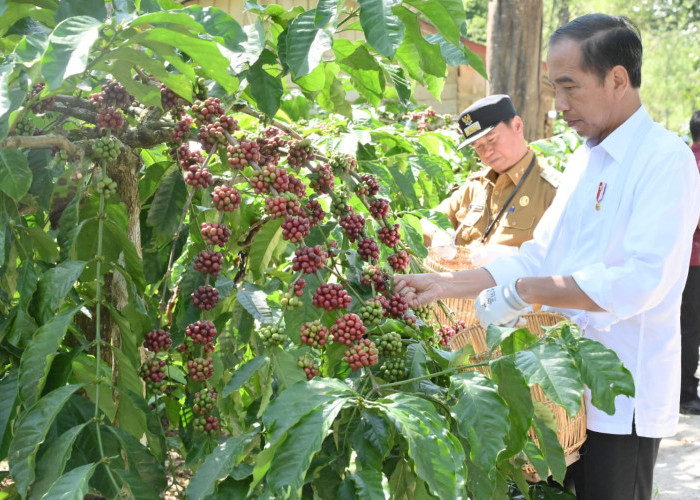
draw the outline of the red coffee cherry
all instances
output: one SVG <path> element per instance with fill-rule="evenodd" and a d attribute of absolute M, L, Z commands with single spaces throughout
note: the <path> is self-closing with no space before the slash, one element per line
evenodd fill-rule
<path fill-rule="evenodd" d="M 375 345 L 368 339 L 363 339 L 357 344 L 351 345 L 344 355 L 344 360 L 349 363 L 353 371 L 360 370 L 363 366 L 367 367 L 372 366 L 378 363 L 378 351 Z"/>
<path fill-rule="evenodd" d="M 201 345 L 210 343 L 214 341 L 217 335 L 216 326 L 210 321 L 198 321 L 192 324 L 191 324 L 186 327 L 186 335 L 193 340 L 194 344 L 201 344 Z"/>
<path fill-rule="evenodd" d="M 195 307 L 202 310 L 211 310 L 217 305 L 219 298 L 219 291 L 215 288 L 209 285 L 202 286 L 199 286 L 191 295 L 192 302 Z"/>
<path fill-rule="evenodd" d="M 349 346 L 360 341 L 366 332 L 366 328 L 358 315 L 353 313 L 345 313 L 343 317 L 336 320 L 335 324 L 331 326 L 330 333 L 332 337 L 333 341 L 345 344 Z"/>
<path fill-rule="evenodd" d="M 296 244 L 298 242 L 310 234 L 310 225 L 309 220 L 305 217 L 295 217 L 287 216 L 282 224 L 283 233 L 282 238 Z"/>
<path fill-rule="evenodd" d="M 370 237 L 366 237 L 359 241 L 358 246 L 358 253 L 363 260 L 371 262 L 377 262 L 379 257 L 379 248 L 375 240 Z"/>
<path fill-rule="evenodd" d="M 145 337 L 145 348 L 152 352 L 167 351 L 172 345 L 172 341 L 170 333 L 161 329 L 155 329 L 148 332 Z"/>
<path fill-rule="evenodd" d="M 327 327 L 323 326 L 319 320 L 314 320 L 314 321 L 305 323 L 301 328 L 300 341 L 305 344 L 315 348 L 321 348 L 326 344 L 329 331 Z"/>
<path fill-rule="evenodd" d="M 350 304 L 352 299 L 344 289 L 342 285 L 333 283 L 322 283 L 313 295 L 312 300 L 314 306 L 325 309 L 329 311 L 336 309 L 347 309 Z"/>
<path fill-rule="evenodd" d="M 205 381 L 213 375 L 213 361 L 211 357 L 206 358 L 196 358 L 187 362 L 187 367 L 188 375 L 195 381 Z"/>
<path fill-rule="evenodd" d="M 205 222 L 200 225 L 201 234 L 204 240 L 207 245 L 217 245 L 222 248 L 228 241 L 231 235 L 231 230 L 224 224 L 209 223 Z"/>
<path fill-rule="evenodd" d="M 303 246 L 295 251 L 295 256 L 293 259 L 293 271 L 300 271 L 307 274 L 311 274 L 323 268 L 326 264 L 328 256 L 327 252 L 323 251 L 321 245 L 316 245 L 313 247 Z"/>
<path fill-rule="evenodd" d="M 396 253 L 388 257 L 387 260 L 390 266 L 396 271 L 404 269 L 408 269 L 410 266 L 410 256 L 405 250 L 401 250 Z"/>
<path fill-rule="evenodd" d="M 381 198 L 371 201 L 369 205 L 369 210 L 371 214 L 375 219 L 380 220 L 388 214 L 390 206 L 389 205 L 389 200 Z"/>
<path fill-rule="evenodd" d="M 211 195 L 214 205 L 218 211 L 231 212 L 238 208 L 242 200 L 241 196 L 235 188 L 223 185 L 215 187 Z"/>

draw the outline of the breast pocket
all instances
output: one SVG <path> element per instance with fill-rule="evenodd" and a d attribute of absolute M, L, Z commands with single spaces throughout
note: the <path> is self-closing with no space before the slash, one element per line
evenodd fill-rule
<path fill-rule="evenodd" d="M 532 234 L 536 225 L 535 214 L 529 213 L 512 213 L 507 216 L 504 216 L 498 225 L 498 235 L 495 239 L 491 238 L 490 241 L 494 243 L 509 244 L 518 246 L 524 242 L 532 238 Z"/>

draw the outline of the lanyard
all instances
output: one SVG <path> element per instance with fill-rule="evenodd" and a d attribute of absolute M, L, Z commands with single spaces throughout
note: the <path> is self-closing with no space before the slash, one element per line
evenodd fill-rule
<path fill-rule="evenodd" d="M 536 159 L 536 155 L 534 154 L 527 168 L 522 177 L 503 205 L 496 217 L 489 224 L 480 240 L 483 243 L 500 219 L 514 197 L 535 165 Z M 486 201 L 488 210 L 489 199 L 487 199 Z"/>

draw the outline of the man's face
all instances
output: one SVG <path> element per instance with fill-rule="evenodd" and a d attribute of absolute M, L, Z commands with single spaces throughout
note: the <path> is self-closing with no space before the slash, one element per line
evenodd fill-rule
<path fill-rule="evenodd" d="M 499 174 L 504 173 L 512 167 L 523 157 L 524 143 L 524 139 L 522 133 L 522 120 L 516 115 L 508 126 L 503 122 L 499 123 L 492 131 L 477 140 L 472 144 L 481 161 Z"/>
<path fill-rule="evenodd" d="M 617 107 L 612 91 L 613 85 L 610 71 L 602 83 L 597 73 L 582 71 L 581 66 L 581 54 L 579 42 L 567 39 L 563 39 L 550 47 L 547 58 L 549 78 L 555 88 L 555 108 L 562 113 L 563 118 L 569 126 L 578 132 L 582 137 L 596 139 L 600 142 L 615 129 L 616 123 L 612 115 Z"/>

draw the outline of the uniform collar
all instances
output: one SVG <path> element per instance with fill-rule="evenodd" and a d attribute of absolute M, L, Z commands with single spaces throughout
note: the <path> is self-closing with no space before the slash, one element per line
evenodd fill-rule
<path fill-rule="evenodd" d="M 521 179 L 524 173 L 527 169 L 534 154 L 532 150 L 528 149 L 527 153 L 512 167 L 503 174 L 516 186 Z M 486 176 L 489 181 L 495 184 L 500 175 L 490 168 Z"/>
<path fill-rule="evenodd" d="M 640 137 L 635 137 L 635 133 L 640 125 L 646 121 L 651 121 L 651 118 L 642 104 L 641 106 L 633 114 L 598 145 L 607 152 L 610 157 L 618 164 L 622 163 L 627 152 L 633 141 L 639 141 Z M 588 140 L 587 145 L 591 148 L 596 146 L 592 141 Z"/>

